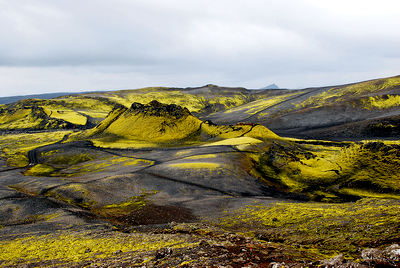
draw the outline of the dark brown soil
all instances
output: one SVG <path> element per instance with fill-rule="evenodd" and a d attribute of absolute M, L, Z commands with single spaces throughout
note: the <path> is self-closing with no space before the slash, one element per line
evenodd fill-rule
<path fill-rule="evenodd" d="M 196 218 L 189 209 L 177 206 L 164 206 L 152 204 L 146 204 L 142 209 L 133 211 L 127 214 L 123 215 L 114 215 L 106 217 L 113 222 L 123 225 L 131 226 L 134 225 L 164 224 L 164 223 L 175 222 L 181 223 L 186 222 L 191 222 L 197 219 Z"/>

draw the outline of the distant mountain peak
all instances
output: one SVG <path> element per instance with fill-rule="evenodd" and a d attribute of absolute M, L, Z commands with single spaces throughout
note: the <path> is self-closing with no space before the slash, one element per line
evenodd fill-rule
<path fill-rule="evenodd" d="M 265 87 L 261 88 L 262 89 L 279 89 L 279 87 L 274 83 L 272 84 L 271 84 Z"/>

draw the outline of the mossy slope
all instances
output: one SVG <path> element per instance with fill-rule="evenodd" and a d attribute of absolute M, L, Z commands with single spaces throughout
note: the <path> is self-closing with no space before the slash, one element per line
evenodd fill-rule
<path fill-rule="evenodd" d="M 216 125 L 208 121 L 201 125 L 201 128 L 203 139 L 206 139 L 206 137 L 213 138 L 225 139 L 243 137 L 249 137 L 258 138 L 262 140 L 276 139 L 280 137 L 267 128 L 261 125 L 257 124 L 250 124 L 238 123 L 234 125 Z"/>
<path fill-rule="evenodd" d="M 72 131 L 56 131 L 52 132 L 47 132 L 28 134 L 16 134 L 0 135 L 0 143 L 1 157 L 7 161 L 9 165 L 14 166 L 23 167 L 28 165 L 29 163 L 27 156 L 28 151 L 43 146 L 58 142 L 62 140 L 64 136 L 72 133 Z"/>
<path fill-rule="evenodd" d="M 298 141 L 287 145 L 276 143 L 258 157 L 258 170 L 266 182 L 286 189 L 290 191 L 309 194 L 316 201 L 334 202 L 353 201 L 363 197 L 388 198 L 400 199 L 400 164 L 399 160 L 400 148 L 397 143 L 381 142 L 345 143 L 334 143 L 323 145 L 318 145 L 307 142 Z"/>
<path fill-rule="evenodd" d="M 6 130 L 23 129 L 47 129 L 72 128 L 74 125 L 71 123 L 66 121 L 61 118 L 52 118 L 48 116 L 43 108 L 39 106 L 22 106 L 17 108 L 5 109 L 0 109 L 0 129 Z"/>
<path fill-rule="evenodd" d="M 188 109 L 172 104 L 162 104 L 157 101 L 153 101 L 147 104 L 133 103 L 129 109 L 122 107 L 116 108 L 109 114 L 107 118 L 94 128 L 85 132 L 81 135 L 74 138 L 89 138 L 95 142 L 100 142 L 103 147 L 108 145 L 113 146 L 120 144 L 127 146 L 140 143 L 144 146 L 147 142 L 152 146 L 156 146 L 162 144 L 193 144 L 230 138 L 243 137 L 251 137 L 263 139 L 279 138 L 276 134 L 261 125 L 253 124 L 238 124 L 230 126 L 222 125 L 216 125 L 208 121 L 203 122 L 192 115 Z"/>
<path fill-rule="evenodd" d="M 30 99 L 21 100 L 11 104 L 1 105 L 0 110 L 0 129 L 46 129 L 75 128 L 90 127 L 106 117 L 108 112 L 117 104 L 106 99 L 98 98 L 64 96 L 64 97 L 50 100 Z"/>
<path fill-rule="evenodd" d="M 186 241 L 187 236 L 181 235 L 175 235 L 155 234 L 151 235 L 139 233 L 135 234 L 126 234 L 114 232 L 106 236 L 86 231 L 87 232 L 64 232 L 50 235 L 34 236 L 7 241 L 0 242 L 0 245 L 3 249 L 0 255 L 1 260 L 0 265 L 14 265 L 19 263 L 28 263 L 40 261 L 53 260 L 57 263 L 61 263 L 61 266 L 72 264 L 76 262 L 84 260 L 89 261 L 95 261 L 97 258 L 101 263 L 101 258 L 111 257 L 115 256 L 115 252 L 129 252 L 133 255 L 139 251 L 148 250 L 154 250 L 166 247 L 176 248 L 185 247 L 192 245 Z M 146 263 L 145 259 L 137 263 L 138 265 Z"/>
<path fill-rule="evenodd" d="M 317 137 L 326 136 L 351 137 L 393 136 L 397 135 L 400 125 L 397 120 L 389 125 L 397 131 L 388 131 L 388 127 L 383 130 L 377 126 L 381 123 L 389 127 L 384 121 L 400 113 L 400 76 L 387 78 L 379 79 L 347 85 L 330 87 L 312 88 L 301 90 L 285 90 L 279 95 L 270 95 L 227 110 L 211 113 L 204 118 L 217 123 L 230 124 L 235 123 L 239 120 L 248 123 L 259 123 L 282 135 L 296 136 L 300 134 Z M 360 128 L 345 126 L 351 123 L 362 126 Z M 373 125 L 363 123 L 369 120 L 374 120 Z M 345 131 L 339 131 L 342 125 Z M 372 127 L 374 131 L 369 131 Z"/>
<path fill-rule="evenodd" d="M 153 101 L 146 105 L 135 103 L 120 117 L 107 128 L 104 132 L 104 134 L 114 134 L 129 139 L 135 139 L 162 142 L 184 139 L 199 129 L 201 121 L 191 115 L 187 109 L 174 105 L 168 105 L 162 104 L 156 101 Z"/>
<path fill-rule="evenodd" d="M 169 105 L 163 104 L 156 101 L 153 101 L 145 105 L 138 103 L 133 103 L 129 109 L 120 108 L 113 111 L 104 121 L 91 131 L 87 132 L 88 137 L 94 139 L 109 139 L 109 141 L 116 141 L 120 140 L 128 142 L 137 141 L 146 141 L 159 143 L 176 141 L 177 142 L 187 138 L 194 133 L 199 130 L 201 124 L 200 120 L 191 115 L 188 109 L 177 106 L 173 104 Z"/>
<path fill-rule="evenodd" d="M 258 238 L 267 241 L 280 243 L 294 246 L 300 250 L 308 250 L 325 255 L 330 258 L 342 252 L 348 259 L 359 258 L 360 248 L 378 247 L 383 248 L 390 245 L 394 242 L 399 241 L 400 237 L 398 230 L 399 222 L 399 201 L 366 198 L 353 203 L 333 204 L 328 204 L 308 202 L 308 203 L 279 202 L 271 204 L 256 201 L 252 204 L 236 210 L 226 211 L 224 216 L 220 218 L 219 224 L 225 228 L 233 230 L 253 230 L 258 233 Z"/>

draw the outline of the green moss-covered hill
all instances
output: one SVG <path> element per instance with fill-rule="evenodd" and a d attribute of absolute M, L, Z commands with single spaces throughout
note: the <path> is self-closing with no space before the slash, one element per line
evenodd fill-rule
<path fill-rule="evenodd" d="M 192 116 L 188 109 L 172 104 L 169 105 L 160 103 L 157 101 L 153 101 L 145 105 L 138 103 L 133 103 L 129 109 L 123 107 L 113 110 L 105 120 L 93 129 L 87 132 L 88 138 L 101 139 L 110 142 L 115 142 L 122 141 L 129 142 L 136 141 L 153 142 L 157 143 L 162 142 L 179 142 L 188 138 L 199 130 L 202 121 Z"/>
<path fill-rule="evenodd" d="M 209 121 L 204 122 L 196 117 L 186 108 L 173 104 L 164 104 L 154 100 L 147 104 L 133 103 L 129 109 L 123 106 L 116 107 L 110 113 L 99 125 L 76 136 L 75 139 L 89 139 L 103 147 L 116 147 L 120 146 L 125 147 L 137 147 L 137 144 L 158 146 L 167 144 L 172 145 L 191 145 L 207 142 L 225 139 L 243 137 L 280 138 L 278 136 L 266 128 L 258 124 L 216 125 Z"/>
<path fill-rule="evenodd" d="M 62 119 L 55 118 L 49 117 L 46 113 L 44 108 L 36 105 L 30 106 L 21 105 L 21 106 L 13 108 L 3 109 L 0 108 L 0 129 L 4 130 L 27 129 L 49 129 L 68 128 L 72 128 L 74 125 L 71 123 Z"/>

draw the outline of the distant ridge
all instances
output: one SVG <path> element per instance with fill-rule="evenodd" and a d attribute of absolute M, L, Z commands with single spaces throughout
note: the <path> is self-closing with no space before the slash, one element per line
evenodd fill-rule
<path fill-rule="evenodd" d="M 177 140 L 180 136 L 179 131 L 183 134 L 182 138 L 196 142 L 213 137 L 224 138 L 202 122 L 210 121 L 218 125 L 233 125 L 238 123 L 253 124 L 260 124 L 281 136 L 320 139 L 334 139 L 397 138 L 400 134 L 400 76 L 377 79 L 361 82 L 335 86 L 314 87 L 293 90 L 285 89 L 267 89 L 261 90 L 238 87 L 221 87 L 210 84 L 194 88 L 177 88 L 151 87 L 139 89 L 68 94 L 63 93 L 23 96 L 16 96 L 26 98 L 10 104 L 2 104 L 0 108 L 0 129 L 27 129 L 27 123 L 31 124 L 29 128 L 59 128 L 60 124 L 34 124 L 33 120 L 43 120 L 33 114 L 40 110 L 29 110 L 33 106 L 42 108 L 48 118 L 66 120 L 81 129 L 87 129 L 99 124 L 104 119 L 111 124 L 101 126 L 102 132 L 98 129 L 92 134 L 124 140 L 154 140 L 151 135 L 160 142 L 166 141 L 166 133 L 170 133 L 168 140 Z M 113 123 L 112 117 L 106 117 L 117 104 L 130 111 Z M 49 97 L 60 96 L 49 100 L 31 98 L 45 95 Z M 180 112 L 178 106 L 187 108 L 190 113 L 186 117 L 186 112 Z M 196 125 L 194 133 L 188 126 Z M 161 104 L 152 100 L 161 100 L 167 104 Z M 119 114 L 119 110 L 111 112 L 113 116 Z M 195 121 L 192 117 L 197 118 L 201 122 Z M 201 128 L 196 128 L 198 124 L 202 124 Z M 177 126 L 183 128 L 177 132 Z M 272 88 L 273 84 L 264 88 Z M 137 103 L 132 107 L 132 103 Z M 122 122 L 122 118 L 127 122 Z"/>
<path fill-rule="evenodd" d="M 19 101 L 19 100 L 28 99 L 50 99 L 66 95 L 71 95 L 71 93 L 66 93 L 60 92 L 62 93 L 47 93 L 43 94 L 25 95 L 18 96 L 4 97 L 0 97 L 0 104 L 7 104 Z"/>
<path fill-rule="evenodd" d="M 279 87 L 274 83 L 272 84 L 271 84 L 265 87 L 259 89 L 279 89 Z"/>
<path fill-rule="evenodd" d="M 84 92 L 68 92 L 48 93 L 40 94 L 24 95 L 5 97 L 0 97 L 0 104 L 7 104 L 16 102 L 20 100 L 29 99 L 51 99 L 63 96 L 67 96 L 74 95 L 89 93 L 94 93 L 98 91 L 86 91 Z"/>

